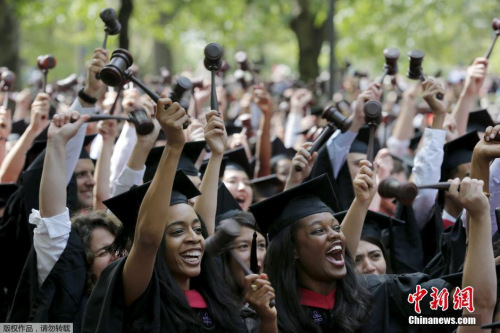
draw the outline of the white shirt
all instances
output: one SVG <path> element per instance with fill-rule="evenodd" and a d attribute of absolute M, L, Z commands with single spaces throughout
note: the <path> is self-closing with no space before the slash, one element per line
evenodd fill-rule
<path fill-rule="evenodd" d="M 334 178 L 337 178 L 341 168 L 347 160 L 347 156 L 349 152 L 350 148 L 356 137 L 358 133 L 357 132 L 347 131 L 342 134 L 340 130 L 336 130 L 326 142 L 327 148 L 328 153 L 332 168 Z"/>
<path fill-rule="evenodd" d="M 119 176 L 113 184 L 112 198 L 113 197 L 123 193 L 127 191 L 134 185 L 138 185 L 142 184 L 142 182 L 146 169 L 145 165 L 142 170 L 134 170 L 125 165 L 122 171 Z"/>
<path fill-rule="evenodd" d="M 492 236 L 498 229 L 496 220 L 495 209 L 500 206 L 500 159 L 496 158 L 490 165 L 490 177 L 489 181 L 490 199 L 490 212 L 492 224 Z"/>
<path fill-rule="evenodd" d="M 41 286 L 60 257 L 66 247 L 71 229 L 71 224 L 69 215 L 69 211 L 66 207 L 66 211 L 58 215 L 46 218 L 42 218 L 38 210 L 32 209 L 32 212 L 29 217 L 29 223 L 36 225 L 34 232 L 33 244 L 37 257 L 37 266 L 39 287 Z"/>
<path fill-rule="evenodd" d="M 417 186 L 439 182 L 441 175 L 441 167 L 443 160 L 444 152 L 443 148 L 445 143 L 446 131 L 437 129 L 425 128 L 423 136 L 423 143 L 422 147 L 418 152 L 414 160 L 414 166 L 412 172 L 414 177 L 414 181 Z M 420 189 L 412 205 L 413 206 L 416 222 L 420 230 L 423 228 L 430 217 L 431 209 L 435 202 L 438 190 L 434 189 Z"/>
<path fill-rule="evenodd" d="M 127 163 L 131 156 L 135 145 L 137 141 L 137 135 L 134 126 L 126 122 L 123 127 L 119 137 L 114 147 L 113 152 L 110 163 L 110 179 L 109 184 L 113 184 L 118 177 L 122 172 Z M 142 177 L 141 180 L 142 183 Z"/>

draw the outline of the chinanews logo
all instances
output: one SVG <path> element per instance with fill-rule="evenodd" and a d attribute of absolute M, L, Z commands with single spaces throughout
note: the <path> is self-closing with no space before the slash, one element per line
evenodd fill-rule
<path fill-rule="evenodd" d="M 408 294 L 408 303 L 414 305 L 414 310 L 416 314 L 422 314 L 421 303 L 425 296 L 429 294 L 431 298 L 429 305 L 429 309 L 436 311 L 440 310 L 443 312 L 448 310 L 450 305 L 450 293 L 447 288 L 439 289 L 435 287 L 431 287 L 431 293 L 426 289 L 421 287 L 422 286 L 417 284 L 415 293 Z M 409 316 L 409 325 L 476 325 L 476 316 L 466 316 L 458 318 L 438 316 L 434 317 L 430 316 Z M 475 309 L 473 302 L 473 287 L 468 287 L 462 288 L 456 287 L 452 294 L 453 310 L 461 310 L 466 309 L 469 313 L 473 313 Z"/>

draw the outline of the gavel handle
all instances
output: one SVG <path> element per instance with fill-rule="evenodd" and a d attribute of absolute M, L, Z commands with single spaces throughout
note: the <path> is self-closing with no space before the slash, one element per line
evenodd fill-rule
<path fill-rule="evenodd" d="M 160 98 L 160 96 L 150 89 L 134 76 L 133 76 L 131 72 L 127 71 L 125 71 L 125 75 L 127 79 L 128 79 L 134 83 L 142 89 L 148 96 L 152 98 L 155 103 L 157 103 Z"/>
<path fill-rule="evenodd" d="M 485 58 L 488 59 L 489 59 L 490 56 L 495 44 L 498 37 L 499 33 L 495 33 L 494 38 L 493 36 L 492 42 L 486 54 L 485 53 Z"/>
<path fill-rule="evenodd" d="M 215 76 L 216 76 L 215 70 L 212 70 L 211 73 L 211 110 L 214 110 L 219 111 L 218 105 L 218 101 L 216 91 L 216 80 Z"/>
<path fill-rule="evenodd" d="M 378 80 L 378 84 L 380 84 L 380 86 L 383 82 L 387 74 L 387 69 L 384 67 L 383 73 L 381 78 Z"/>
<path fill-rule="evenodd" d="M 240 256 L 236 253 L 235 253 L 234 249 L 231 249 L 230 252 L 232 256 L 243 270 L 244 271 L 246 275 L 255 274 L 247 267 L 246 265 L 242 260 Z M 274 299 L 270 301 L 269 305 L 271 308 L 275 307 L 275 301 Z M 259 274 L 257 273 L 259 272 L 255 273 L 256 274 Z"/>
<path fill-rule="evenodd" d="M 121 92 L 123 88 L 123 85 L 121 85 L 118 87 L 117 94 L 113 103 L 109 111 L 110 115 L 113 115 L 116 108 L 117 103 Z"/>
<path fill-rule="evenodd" d="M 95 122 L 103 120 L 111 120 L 109 119 L 120 120 L 130 121 L 132 120 L 128 117 L 119 116 L 109 115 L 93 115 L 85 122 Z"/>
<path fill-rule="evenodd" d="M 105 31 L 105 36 L 103 41 L 102 48 L 105 50 L 107 47 L 108 32 L 108 28 L 107 27 L 103 30 Z"/>
<path fill-rule="evenodd" d="M 333 134 L 335 130 L 335 126 L 331 123 L 330 122 L 327 126 L 316 140 L 313 145 L 309 150 L 308 152 L 311 154 L 318 150 L 327 139 Z M 297 166 L 296 164 L 295 169 L 297 172 L 301 172 L 302 168 L 298 165 Z"/>
<path fill-rule="evenodd" d="M 48 71 L 47 69 L 43 69 L 42 71 L 43 75 L 42 92 L 45 93 L 46 93 L 46 87 L 47 81 Z"/>
<path fill-rule="evenodd" d="M 367 160 L 371 162 L 369 163 L 373 163 L 374 157 L 374 144 L 376 125 L 374 124 L 369 124 L 369 138 L 367 154 Z"/>
<path fill-rule="evenodd" d="M 429 184 L 417 186 L 418 189 L 431 189 L 444 190 L 448 190 L 450 186 L 450 183 L 446 182 L 441 182 L 437 183 Z"/>

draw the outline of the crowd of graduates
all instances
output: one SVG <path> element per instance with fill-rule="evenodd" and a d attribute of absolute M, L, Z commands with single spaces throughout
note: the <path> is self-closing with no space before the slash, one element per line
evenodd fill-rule
<path fill-rule="evenodd" d="M 98 76 L 110 61 L 110 51 L 97 47 L 88 63 L 83 80 L 74 75 L 46 86 L 35 79 L 29 87 L 15 93 L 4 74 L 0 99 L 0 260 L 0 323 L 73 323 L 74 332 L 421 332 L 482 332 L 495 326 L 480 326 L 500 321 L 498 278 L 500 247 L 496 207 L 500 207 L 500 127 L 497 123 L 498 83 L 488 72 L 488 58 L 477 57 L 466 70 L 452 72 L 446 79 L 428 76 L 424 81 L 410 81 L 402 73 L 381 79 L 348 69 L 343 73 L 341 90 L 325 98 L 317 84 L 305 84 L 293 79 L 285 65 L 273 66 L 269 80 L 258 74 L 247 60 L 240 62 L 238 72 L 224 65 L 213 80 L 184 73 L 194 85 L 177 103 L 170 98 L 176 83 L 184 80 L 165 71 L 158 75 L 147 75 L 134 67 L 134 73 L 161 96 L 156 102 L 133 82 L 121 82 L 119 88 L 108 87 Z M 321 116 L 324 109 L 333 110 L 348 119 L 350 127 L 336 129 L 328 138 L 320 135 L 332 124 Z M 374 100 L 382 106 L 381 123 L 368 126 L 364 107 Z M 154 126 L 145 134 L 132 120 L 141 111 Z M 458 326 L 458 319 L 473 315 L 476 325 Z M 437 317 L 455 319 L 454 324 L 428 324 Z M 114 115 L 122 118 L 93 121 L 97 115 Z M 316 150 L 310 149 L 319 137 L 323 140 Z M 420 325 L 409 319 L 418 316 Z"/>

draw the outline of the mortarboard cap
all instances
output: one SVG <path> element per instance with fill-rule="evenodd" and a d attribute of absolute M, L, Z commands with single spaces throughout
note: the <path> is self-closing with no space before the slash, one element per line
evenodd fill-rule
<path fill-rule="evenodd" d="M 448 177 L 449 171 L 457 167 L 462 164 L 471 162 L 472 156 L 473 151 L 475 146 L 479 141 L 479 137 L 477 131 L 473 131 L 466 134 L 456 139 L 449 142 L 444 145 L 444 155 L 442 167 L 441 172 L 442 177 Z M 448 180 L 443 178 L 441 179 Z"/>
<path fill-rule="evenodd" d="M 404 221 L 391 217 L 387 215 L 376 212 L 369 210 L 367 213 L 363 226 L 361 237 L 368 237 L 380 240 L 382 239 L 382 230 L 390 228 L 394 225 L 403 225 L 406 223 Z M 348 211 L 344 211 L 333 215 L 341 224 Z"/>
<path fill-rule="evenodd" d="M 206 144 L 206 141 L 194 141 L 185 143 L 179 161 L 178 165 L 178 169 L 182 169 L 186 175 L 191 176 L 199 176 L 199 170 L 196 168 L 195 163 L 197 160 Z M 164 146 L 152 148 L 147 158 L 145 163 L 146 169 L 143 180 L 146 182 L 151 181 L 156 171 L 161 157 L 164 150 Z"/>
<path fill-rule="evenodd" d="M 258 201 L 268 198 L 283 191 L 285 184 L 280 180 L 278 178 L 275 174 L 270 175 L 254 179 L 250 182 L 256 195 Z"/>
<path fill-rule="evenodd" d="M 220 182 L 218 188 L 217 197 L 217 201 L 216 216 L 221 215 L 229 211 L 236 210 L 241 211 L 241 208 L 239 204 L 236 200 L 232 195 L 223 182 Z"/>
<path fill-rule="evenodd" d="M 242 126 L 230 125 L 226 125 L 225 128 L 228 136 L 230 136 L 234 134 L 237 134 L 242 132 L 243 128 Z"/>
<path fill-rule="evenodd" d="M 219 178 L 222 178 L 224 174 L 225 168 L 228 160 L 227 157 L 223 157 L 220 168 L 219 173 Z M 201 163 L 199 171 L 200 171 L 201 177 L 203 180 L 203 177 L 206 171 L 206 169 L 208 165 L 209 159 L 206 159 Z"/>
<path fill-rule="evenodd" d="M 224 154 L 225 157 L 227 157 L 226 167 L 225 168 L 226 170 L 230 169 L 235 170 L 233 169 L 240 170 L 246 172 L 249 178 L 251 179 L 253 174 L 253 169 L 246 155 L 244 147 L 240 147 L 235 149 L 227 151 Z"/>
<path fill-rule="evenodd" d="M 19 186 L 15 183 L 1 183 L 0 186 L 0 207 L 4 207 L 6 204 L 10 196 L 17 190 Z"/>
<path fill-rule="evenodd" d="M 477 131 L 482 132 L 484 132 L 487 127 L 490 126 L 495 126 L 495 123 L 490 115 L 486 109 L 482 109 L 482 110 L 473 111 L 469 113 L 469 115 L 467 125 L 467 132 Z"/>
<path fill-rule="evenodd" d="M 269 241 L 283 229 L 300 219 L 311 215 L 323 212 L 329 212 L 333 214 L 334 210 L 338 205 L 336 197 L 327 175 L 324 174 L 288 190 L 275 195 L 265 200 L 250 206 L 250 210 L 254 215 L 258 224 L 264 235 L 268 235 Z"/>
<path fill-rule="evenodd" d="M 124 251 L 129 241 L 133 241 L 133 237 L 140 207 L 143 199 L 151 183 L 152 182 L 148 182 L 139 186 L 135 185 L 131 187 L 128 191 L 106 200 L 103 202 L 114 215 L 121 221 L 122 225 L 111 247 L 115 251 Z M 177 170 L 174 181 L 170 203 L 170 206 L 182 203 L 188 204 L 188 199 L 197 196 L 201 194 L 185 173 L 181 170 Z"/>
<path fill-rule="evenodd" d="M 349 152 L 352 153 L 362 153 L 366 154 L 368 149 L 369 136 L 369 132 L 370 132 L 369 128 L 367 125 L 363 125 L 360 129 L 355 139 L 351 145 Z M 376 136 L 375 135 L 374 142 L 374 157 L 380 149 L 380 144 Z"/>
<path fill-rule="evenodd" d="M 286 148 L 284 144 L 280 138 L 276 137 L 271 143 L 272 155 L 272 157 L 283 155 L 291 159 L 293 159 L 293 158 L 297 152 L 294 148 Z"/>

